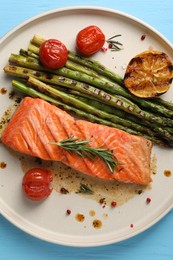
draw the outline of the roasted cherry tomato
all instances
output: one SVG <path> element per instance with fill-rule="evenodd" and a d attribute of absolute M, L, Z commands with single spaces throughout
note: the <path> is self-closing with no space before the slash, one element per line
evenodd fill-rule
<path fill-rule="evenodd" d="M 50 188 L 50 183 L 52 182 L 53 178 L 51 171 L 38 168 L 33 168 L 26 172 L 26 173 L 23 178 L 22 186 L 24 194 L 26 195 L 26 197 L 32 200 L 38 201 L 46 198 L 51 194 L 52 190 L 52 188 Z"/>
<path fill-rule="evenodd" d="M 39 54 L 40 60 L 42 64 L 46 67 L 50 69 L 56 69 L 60 68 L 64 66 L 67 60 L 68 56 L 68 52 L 66 47 L 63 43 L 58 40 L 54 39 L 50 39 L 43 42 L 40 47 Z"/>
<path fill-rule="evenodd" d="M 91 25 L 83 29 L 77 34 L 76 41 L 76 46 L 79 52 L 84 55 L 89 56 L 95 53 L 100 50 L 103 46 L 105 42 L 105 36 L 101 30 L 96 26 Z"/>

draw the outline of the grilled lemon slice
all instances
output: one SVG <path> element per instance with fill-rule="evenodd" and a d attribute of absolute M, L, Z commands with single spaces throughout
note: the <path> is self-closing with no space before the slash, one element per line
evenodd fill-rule
<path fill-rule="evenodd" d="M 148 98 L 158 96 L 168 91 L 171 85 L 173 76 L 173 65 L 167 54 L 159 51 L 153 50 L 148 50 L 139 54 L 132 58 L 127 66 L 124 78 L 124 83 L 126 87 L 130 92 L 136 96 L 143 98 Z"/>

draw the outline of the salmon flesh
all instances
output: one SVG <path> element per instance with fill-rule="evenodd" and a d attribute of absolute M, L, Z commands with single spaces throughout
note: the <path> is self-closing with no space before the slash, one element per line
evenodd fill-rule
<path fill-rule="evenodd" d="M 41 99 L 26 97 L 23 100 L 12 117 L 9 123 L 2 134 L 2 142 L 13 150 L 32 156 L 47 160 L 59 161 L 81 172 L 89 175 L 107 180 L 116 180 L 127 183 L 133 183 L 145 185 L 151 182 L 151 167 L 150 163 L 151 159 L 152 142 L 142 137 L 130 134 L 115 128 L 93 123 L 83 120 L 78 120 L 59 108 Z M 91 147 L 98 148 L 102 147 L 111 149 L 121 164 L 121 170 L 115 169 L 113 173 L 109 169 L 105 162 L 98 158 L 94 160 L 87 157 L 81 157 L 74 152 L 70 153 L 61 147 L 49 143 L 52 142 L 58 142 L 66 139 L 70 137 L 74 137 L 83 140 L 90 140 L 89 144 Z"/>

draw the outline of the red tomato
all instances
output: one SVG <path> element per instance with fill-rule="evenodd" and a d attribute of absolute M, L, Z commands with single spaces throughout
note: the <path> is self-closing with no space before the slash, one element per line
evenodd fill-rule
<path fill-rule="evenodd" d="M 83 29 L 77 34 L 76 41 L 76 45 L 79 52 L 84 55 L 89 56 L 95 53 L 100 50 L 103 46 L 105 42 L 105 36 L 101 30 L 96 26 L 91 25 Z"/>
<path fill-rule="evenodd" d="M 25 194 L 27 198 L 31 199 L 36 201 L 44 199 L 48 197 L 52 191 L 52 188 L 50 188 L 50 183 L 52 182 L 53 178 L 51 171 L 38 168 L 33 168 L 26 172 L 26 173 L 23 178 L 22 186 L 24 194 Z"/>
<path fill-rule="evenodd" d="M 63 43 L 58 40 L 54 39 L 50 39 L 45 41 L 41 44 L 39 51 L 39 55 L 41 63 L 46 67 L 50 69 L 56 69 L 60 68 L 64 66 L 67 60 L 68 56 L 68 52 L 66 47 Z"/>

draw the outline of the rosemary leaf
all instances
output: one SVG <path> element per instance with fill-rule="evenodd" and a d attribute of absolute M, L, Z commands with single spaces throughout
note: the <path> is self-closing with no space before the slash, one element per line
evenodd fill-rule
<path fill-rule="evenodd" d="M 74 152 L 80 156 L 83 157 L 87 157 L 93 160 L 97 157 L 99 158 L 106 163 L 110 171 L 113 173 L 115 168 L 118 170 L 122 170 L 117 167 L 121 164 L 120 163 L 116 157 L 113 153 L 113 152 L 106 148 L 94 148 L 88 145 L 88 143 L 91 141 L 87 140 L 81 140 L 81 142 L 78 138 L 72 137 L 69 138 L 58 142 L 50 142 L 50 144 L 54 144 L 59 146 L 63 148 L 69 152 Z"/>
<path fill-rule="evenodd" d="M 119 35 L 115 35 L 109 38 L 108 40 L 111 40 L 117 37 L 122 36 L 121 34 L 117 34 Z"/>
<path fill-rule="evenodd" d="M 91 195 L 94 193 L 87 185 L 81 183 L 80 186 L 79 190 L 75 193 L 79 193 Z"/>
<path fill-rule="evenodd" d="M 123 49 L 118 46 L 123 46 L 123 44 L 118 41 L 114 40 L 116 38 L 122 35 L 120 34 L 116 35 L 115 35 L 109 38 L 106 42 L 109 44 L 111 51 L 119 51 Z"/>

